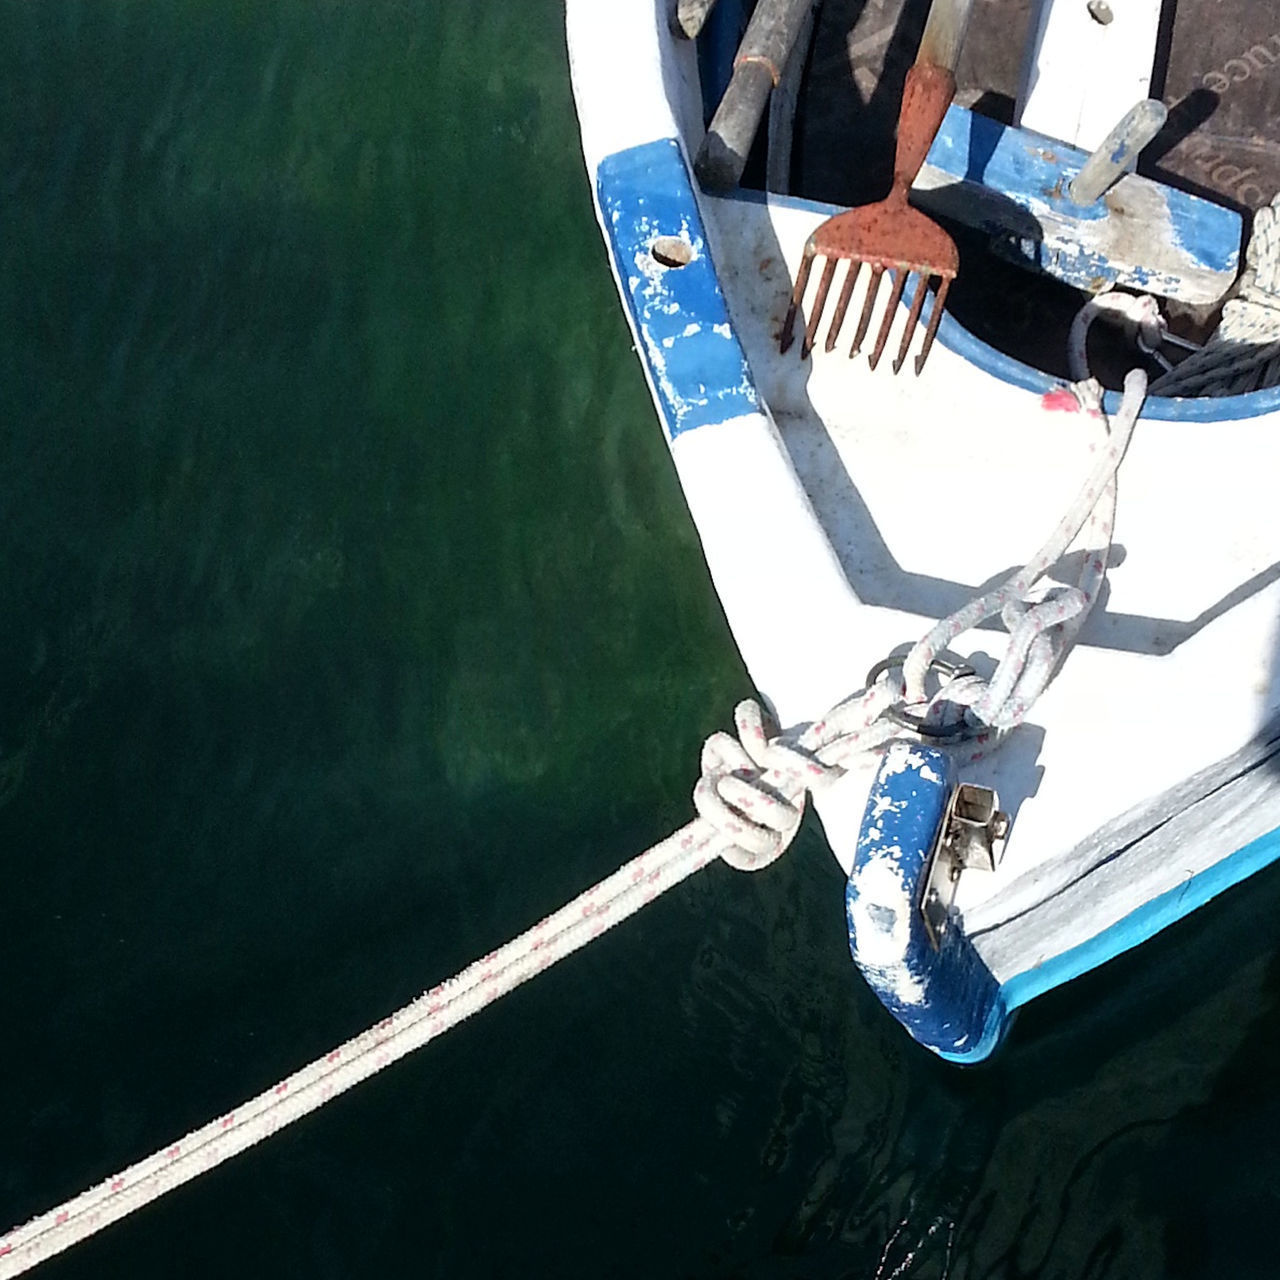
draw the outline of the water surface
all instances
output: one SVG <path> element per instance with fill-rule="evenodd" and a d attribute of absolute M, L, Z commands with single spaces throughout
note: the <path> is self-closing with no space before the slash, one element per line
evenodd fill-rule
<path fill-rule="evenodd" d="M 700 741 L 751 688 L 710 588 L 612 289 L 580 166 L 558 3 L 4 0 L 0 14 L 0 834 L 4 874 L 0 1216 L 17 1223 L 240 1101 L 512 935 L 686 819 Z M 1181 1277 L 1270 1275 L 1279 1175 L 1277 875 L 1263 877 L 1153 945 L 1029 1009 L 992 1067 L 958 1073 L 917 1052 L 855 979 L 844 943 L 840 873 L 810 827 L 785 861 L 757 878 L 714 868 L 487 1013 L 266 1144 L 43 1268 L 52 1276 Z"/>

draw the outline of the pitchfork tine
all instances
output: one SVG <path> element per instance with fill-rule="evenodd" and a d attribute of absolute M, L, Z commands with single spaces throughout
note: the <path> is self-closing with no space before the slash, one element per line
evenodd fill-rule
<path fill-rule="evenodd" d="M 888 304 L 885 310 L 874 348 L 869 360 L 870 368 L 875 369 L 882 355 L 901 298 L 908 273 L 905 268 L 899 268 L 893 275 L 893 287 Z"/>
<path fill-rule="evenodd" d="M 904 332 L 902 336 L 898 352 L 892 366 L 893 373 L 897 374 L 905 361 L 908 350 L 916 329 L 927 291 L 927 279 L 921 278 L 916 287 Z"/>
<path fill-rule="evenodd" d="M 849 356 L 858 355 L 870 326 L 882 275 L 886 269 L 894 275 L 890 299 L 880 320 L 869 364 L 875 370 L 883 355 L 909 275 L 920 279 L 893 367 L 895 374 L 902 366 L 918 326 L 928 282 L 937 276 L 940 283 L 915 369 L 918 374 L 927 357 L 939 325 L 949 283 L 959 271 L 959 253 L 955 242 L 945 229 L 909 204 L 909 192 L 924 163 L 955 92 L 954 71 L 974 0 L 932 0 L 914 65 L 907 71 L 899 112 L 892 185 L 884 199 L 832 215 L 810 233 L 781 337 L 781 351 L 786 352 L 793 342 L 793 326 L 808 281 L 813 255 L 822 254 L 827 262 L 805 332 L 802 358 L 811 353 L 839 260 L 850 264 L 824 344 L 828 353 L 835 347 L 863 262 L 871 267 L 869 284 Z"/>
<path fill-rule="evenodd" d="M 928 356 L 943 313 L 943 309 L 950 282 L 949 278 L 943 277 L 934 299 L 921 350 L 914 364 L 915 372 L 918 376 Z M 924 288 L 927 282 L 923 281 L 921 287 Z"/>
<path fill-rule="evenodd" d="M 872 270 L 863 309 L 860 316 L 849 355 L 851 359 L 860 352 L 862 343 L 868 329 L 874 308 L 877 293 L 884 269 L 881 265 L 875 265 Z"/>
<path fill-rule="evenodd" d="M 815 252 L 811 241 L 806 246 L 789 306 L 784 320 L 780 343 L 780 350 L 783 354 L 790 349 L 794 339 L 794 322 L 806 288 Z"/>
<path fill-rule="evenodd" d="M 835 347 L 862 264 L 860 260 L 853 260 L 846 275 L 824 346 L 825 351 L 830 352 Z"/>
<path fill-rule="evenodd" d="M 828 294 L 836 271 L 837 263 L 836 259 L 828 258 L 825 262 L 823 272 L 820 278 L 817 295 L 811 309 L 809 321 L 805 332 L 802 350 L 802 358 L 806 358 L 812 349 Z"/>

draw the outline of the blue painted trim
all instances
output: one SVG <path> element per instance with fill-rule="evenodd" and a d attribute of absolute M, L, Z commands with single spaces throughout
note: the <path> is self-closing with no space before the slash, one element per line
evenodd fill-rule
<path fill-rule="evenodd" d="M 663 139 L 608 156 L 597 168 L 596 184 L 607 240 L 626 304 L 641 341 L 643 354 L 670 439 L 688 430 L 759 410 L 759 400 L 741 344 L 732 325 L 711 257 L 685 159 L 675 139 Z M 691 256 L 686 266 L 664 267 L 654 259 L 652 246 L 664 236 L 681 240 Z"/>
<path fill-rule="evenodd" d="M 968 1066 L 988 1059 L 1006 1036 L 1017 1008 L 1135 947 L 1280 858 L 1280 828 L 1259 837 L 1176 888 L 1150 900 L 1095 937 L 1001 984 L 991 974 L 957 918 L 937 951 L 931 946 L 918 911 L 927 864 L 954 780 L 952 767 L 944 752 L 902 741 L 890 744 L 870 791 L 845 897 L 851 950 L 865 980 L 888 1010 L 915 1040 L 947 1061 Z M 877 943 L 902 936 L 904 912 L 908 918 L 909 942 L 901 951 L 902 963 L 886 965 L 882 957 L 895 951 Z M 891 869 L 892 875 L 864 876 L 867 867 Z"/>
<path fill-rule="evenodd" d="M 1218 422 L 1248 419 L 1280 410 L 1280 386 L 1235 396 L 1194 398 L 1149 396 L 1140 415 L 1144 420 Z M 949 312 L 945 311 L 937 333 L 937 342 L 1001 381 L 1041 394 L 1061 385 L 1061 381 L 1005 354 L 973 335 Z M 828 217 L 843 211 L 845 207 L 792 196 L 739 190 L 728 198 L 806 211 Z M 1118 392 L 1107 392 L 1103 405 L 1110 414 L 1118 409 L 1122 398 Z M 912 291 L 909 287 L 905 292 L 900 306 L 910 307 Z"/>
<path fill-rule="evenodd" d="M 1004 982 L 1001 989 L 1005 1004 L 1012 1009 L 1103 964 L 1146 941 L 1228 889 L 1280 859 L 1280 828 L 1252 841 L 1183 884 L 1156 897 L 1088 941 Z"/>
<path fill-rule="evenodd" d="M 929 151 L 926 164 L 950 177 L 956 185 L 918 194 L 921 205 L 936 205 L 974 228 L 999 236 L 1016 260 L 1080 288 L 1096 291 L 1100 280 L 1163 293 L 1164 274 L 1132 260 L 1136 248 L 1126 245 L 1115 261 L 1104 251 L 1086 252 L 1074 228 L 1106 222 L 1111 213 L 1106 199 L 1079 206 L 1067 194 L 1070 184 L 1088 160 L 1088 152 L 1028 130 L 1010 126 L 952 104 Z M 1177 251 L 1199 271 L 1219 280 L 1224 291 L 1238 271 L 1243 222 L 1239 213 L 1171 186 L 1158 187 L 1167 219 L 1168 249 Z"/>
<path fill-rule="evenodd" d="M 1145 402 L 1140 416 L 1144 420 L 1215 423 L 1254 418 L 1280 410 L 1280 386 L 1235 396 L 1190 398 L 1149 396 Z M 1000 380 L 1040 394 L 1061 385 L 1061 381 L 995 349 L 968 331 L 949 312 L 945 312 L 936 339 L 944 346 Z M 1106 412 L 1115 414 L 1121 403 L 1121 393 L 1108 391 L 1103 399 Z M 905 295 L 902 306 L 909 305 Z"/>
<path fill-rule="evenodd" d="M 920 910 L 925 874 L 954 783 L 951 758 L 937 749 L 902 740 L 889 744 L 871 787 L 846 890 L 846 909 L 851 951 L 861 973 L 883 1004 L 917 1041 L 950 1062 L 979 1062 L 993 1051 L 1009 1025 L 1009 1012 L 997 983 L 960 926 L 948 929 L 936 951 L 926 932 Z"/>
<path fill-rule="evenodd" d="M 658 391 L 668 436 L 673 438 L 684 430 L 759 408 L 759 399 L 705 247 L 705 236 L 687 165 L 675 139 L 664 139 L 606 157 L 597 170 L 597 188 L 609 244 L 628 308 L 638 329 L 644 321 L 682 320 L 681 313 L 657 310 L 664 303 L 706 314 L 713 324 L 730 325 L 731 340 L 723 348 L 709 341 L 700 357 L 696 344 L 682 350 L 671 385 L 677 396 L 667 394 L 646 352 L 646 361 Z M 698 257 L 690 266 L 668 274 L 666 293 L 660 298 L 638 298 L 634 267 L 637 251 L 647 252 L 653 236 L 645 227 L 646 202 L 651 214 L 677 229 L 685 225 L 696 238 Z M 1147 397 L 1142 413 L 1143 420 L 1222 422 L 1252 418 L 1280 410 L 1280 387 L 1235 396 L 1208 398 Z M 999 380 L 1042 395 L 1060 385 L 1060 381 L 992 347 L 969 332 L 949 311 L 944 313 L 936 338 L 941 344 Z M 794 197 L 740 190 L 728 198 L 802 209 L 828 216 L 842 211 L 843 207 Z M 671 322 L 659 337 L 680 340 L 684 329 Z M 1120 394 L 1108 392 L 1104 402 L 1108 413 L 1117 411 Z M 907 290 L 900 305 L 909 307 L 911 298 Z M 702 375 L 695 368 L 705 356 Z"/>

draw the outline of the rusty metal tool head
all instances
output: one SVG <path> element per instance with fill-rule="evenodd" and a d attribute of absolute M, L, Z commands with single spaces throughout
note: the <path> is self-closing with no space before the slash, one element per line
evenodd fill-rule
<path fill-rule="evenodd" d="M 823 312 L 841 260 L 849 263 L 823 347 L 828 352 L 834 349 L 863 264 L 871 267 L 867 290 L 849 356 L 857 355 L 868 332 L 882 276 L 888 270 L 893 285 L 868 363 L 874 369 L 880 361 L 909 275 L 919 277 L 892 370 L 897 373 L 905 360 L 922 311 L 930 280 L 938 278 L 937 293 L 914 370 L 918 374 L 925 363 L 939 325 L 949 285 L 958 272 L 959 258 L 955 242 L 938 224 L 908 204 L 908 191 L 926 156 L 955 92 L 954 67 L 973 0 L 934 0 L 915 64 L 908 71 L 900 110 L 892 190 L 884 200 L 835 215 L 817 227 L 808 239 L 780 337 L 780 349 L 786 353 L 794 339 L 794 326 L 817 256 L 826 258 L 802 340 L 801 356 L 806 359 L 815 344 Z"/>

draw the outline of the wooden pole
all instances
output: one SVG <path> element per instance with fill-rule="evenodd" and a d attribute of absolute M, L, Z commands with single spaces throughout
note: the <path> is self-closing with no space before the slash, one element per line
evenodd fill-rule
<path fill-rule="evenodd" d="M 770 94 L 780 80 L 789 55 L 813 0 L 758 0 L 735 60 L 733 75 L 695 159 L 695 172 L 705 189 L 725 192 L 738 184 Z"/>

